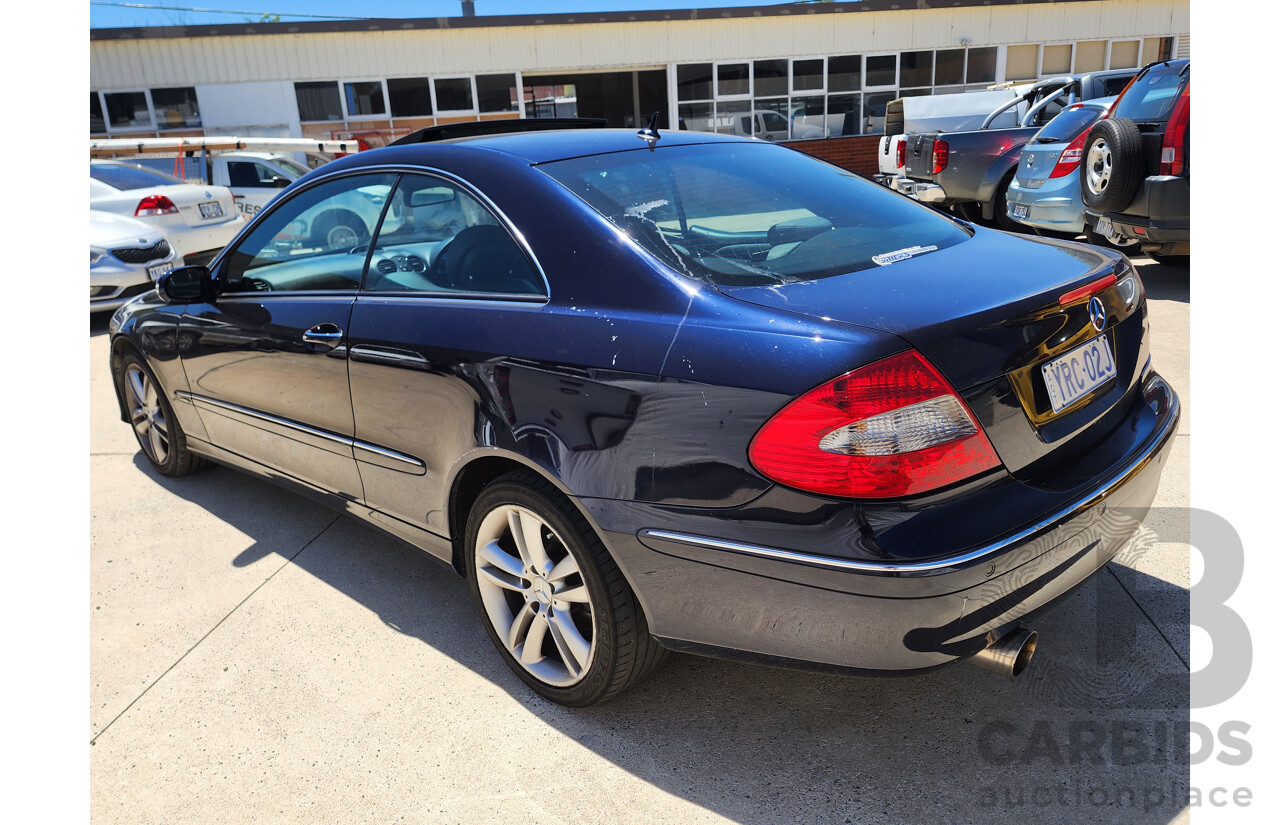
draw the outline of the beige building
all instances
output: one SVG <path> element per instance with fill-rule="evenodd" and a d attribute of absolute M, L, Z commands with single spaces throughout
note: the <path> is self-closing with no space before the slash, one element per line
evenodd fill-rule
<path fill-rule="evenodd" d="M 373 146 L 423 126 L 497 118 L 577 115 L 606 118 L 614 126 L 633 126 L 658 110 L 663 126 L 753 134 L 775 140 L 873 133 L 882 127 L 885 104 L 896 97 L 984 88 L 995 83 L 1139 65 L 1163 58 L 1190 56 L 1189 0 L 951 0 L 928 9 L 911 0 L 866 1 L 703 10 L 376 20 L 90 30 L 91 135 L 115 137 L 246 133 L 262 136 L 366 137 Z"/>

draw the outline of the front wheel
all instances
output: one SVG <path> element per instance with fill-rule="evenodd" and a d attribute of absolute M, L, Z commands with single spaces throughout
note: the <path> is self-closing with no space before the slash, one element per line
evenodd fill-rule
<path fill-rule="evenodd" d="M 541 696 L 565 706 L 581 707 L 610 699 L 645 676 L 663 659 L 664 650 L 650 637 L 644 615 L 630 587 L 585 518 L 549 483 L 530 471 L 518 471 L 499 478 L 482 491 L 471 511 L 465 535 L 465 559 L 468 582 L 490 638 L 511 670 Z"/>
<path fill-rule="evenodd" d="M 151 371 L 137 354 L 130 352 L 123 356 L 120 375 L 121 387 L 132 427 L 138 442 L 149 463 L 161 474 L 174 477 L 186 475 L 204 466 L 205 460 L 187 450 L 185 436 L 162 389 Z"/>

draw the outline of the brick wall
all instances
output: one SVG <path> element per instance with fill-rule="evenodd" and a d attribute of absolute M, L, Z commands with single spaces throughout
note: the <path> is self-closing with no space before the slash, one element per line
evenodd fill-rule
<path fill-rule="evenodd" d="M 824 160 L 859 174 L 870 177 L 878 172 L 878 156 L 880 135 L 862 135 L 812 140 L 790 141 L 781 144 Z"/>

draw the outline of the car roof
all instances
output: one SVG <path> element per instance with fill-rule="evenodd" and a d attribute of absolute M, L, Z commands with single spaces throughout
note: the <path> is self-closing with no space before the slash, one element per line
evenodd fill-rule
<path fill-rule="evenodd" d="M 631 129 L 596 129 L 553 130 L 470 137 L 406 146 L 405 149 L 445 145 L 463 146 L 500 152 L 520 158 L 532 164 L 537 164 L 570 158 L 647 148 L 647 142 Z M 659 129 L 658 147 L 712 143 L 751 142 L 752 139 L 713 133 Z"/>

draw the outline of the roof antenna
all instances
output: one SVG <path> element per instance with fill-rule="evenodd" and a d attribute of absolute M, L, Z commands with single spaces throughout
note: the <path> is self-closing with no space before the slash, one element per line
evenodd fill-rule
<path fill-rule="evenodd" d="M 657 142 L 661 137 L 658 131 L 657 125 L 660 112 L 656 110 L 653 114 L 647 127 L 638 131 L 637 136 L 647 142 L 650 152 L 654 150 Z"/>

